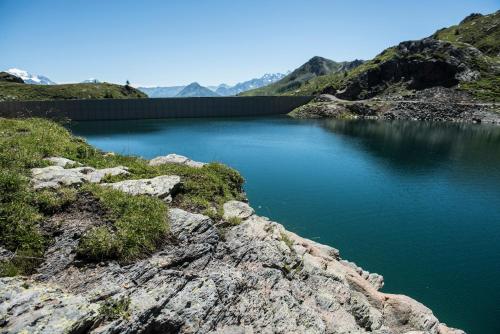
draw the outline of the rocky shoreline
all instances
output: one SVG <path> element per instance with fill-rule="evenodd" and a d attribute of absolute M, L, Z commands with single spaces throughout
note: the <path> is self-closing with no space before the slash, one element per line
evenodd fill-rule
<path fill-rule="evenodd" d="M 45 224 L 56 238 L 45 254 L 43 262 L 32 276 L 0 278 L 0 332 L 5 333 L 315 333 L 401 333 L 458 334 L 464 331 L 450 328 L 439 322 L 430 309 L 406 296 L 379 292 L 383 284 L 383 276 L 365 271 L 356 265 L 341 258 L 338 250 L 301 237 L 285 229 L 282 225 L 260 216 L 245 202 L 232 200 L 223 205 L 223 221 L 215 221 L 207 216 L 171 206 L 168 212 L 171 242 L 160 245 L 157 251 L 140 260 L 127 264 L 111 261 L 88 263 L 76 257 L 75 252 L 79 240 L 86 230 L 102 221 L 102 215 L 89 198 L 81 197 L 67 209 L 54 215 Z M 32 169 L 32 185 L 39 188 L 77 185 L 92 182 L 133 194 L 147 194 L 159 197 L 174 204 L 177 185 L 183 181 L 177 175 L 166 175 L 150 179 L 105 183 L 107 176 L 128 173 L 125 167 L 102 169 L 81 166 L 68 159 L 54 157 L 49 159 L 55 166 Z M 177 155 L 154 158 L 149 164 L 188 164 L 203 169 L 205 165 Z M 2 248 L 1 256 L 6 259 L 13 254 Z"/>
<path fill-rule="evenodd" d="M 451 97 L 450 90 L 433 88 L 416 96 L 406 97 L 394 97 L 376 98 L 358 101 L 340 100 L 332 95 L 324 94 L 320 95 L 311 102 L 292 111 L 289 115 L 295 118 L 326 118 L 349 119 L 367 119 L 400 120 L 439 121 L 474 123 L 495 124 L 500 125 L 500 105 L 492 103 L 481 103 L 468 99 L 457 99 L 456 96 Z M 436 97 L 436 95 L 444 91 L 444 95 Z M 426 96 L 428 92 L 432 92 L 431 96 Z"/>

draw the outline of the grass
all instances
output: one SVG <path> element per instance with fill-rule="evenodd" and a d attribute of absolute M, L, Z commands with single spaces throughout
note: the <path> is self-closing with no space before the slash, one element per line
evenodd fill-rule
<path fill-rule="evenodd" d="M 0 82 L 0 101 L 5 100 L 41 100 L 64 99 L 94 99 L 115 98 L 119 99 L 130 98 L 148 98 L 145 94 L 138 90 L 132 87 L 106 83 L 85 83 L 73 84 L 51 85 L 36 85 L 8 82 Z"/>
<path fill-rule="evenodd" d="M 242 223 L 242 219 L 238 217 L 234 216 L 228 219 L 228 223 L 232 226 L 236 226 L 241 224 Z"/>
<path fill-rule="evenodd" d="M 465 19 L 458 25 L 453 26 L 439 30 L 432 36 L 435 38 L 455 43 L 466 43 L 474 46 L 487 55 L 492 56 L 497 56 L 500 52 L 500 10 L 490 15 L 472 15 Z"/>
<path fill-rule="evenodd" d="M 289 237 L 286 233 L 287 232 L 281 232 L 280 235 L 281 240 L 292 250 L 294 248 L 292 248 L 294 243 Z"/>
<path fill-rule="evenodd" d="M 81 191 L 89 192 L 96 197 L 102 206 L 108 213 L 106 218 L 111 222 L 111 226 L 102 226 L 96 227 L 87 232 L 80 241 L 78 252 L 79 256 L 91 260 L 100 261 L 110 259 L 117 259 L 123 261 L 131 261 L 155 251 L 160 242 L 164 240 L 169 230 L 169 226 L 167 218 L 167 205 L 160 199 L 144 195 L 138 196 L 133 196 L 120 191 L 94 184 L 88 184 L 83 186 Z"/>
<path fill-rule="evenodd" d="M 116 320 L 122 318 L 128 318 L 130 315 L 129 308 L 130 310 L 130 298 L 125 297 L 118 299 L 112 299 L 110 298 L 101 305 L 99 309 L 99 313 L 105 320 L 109 321 Z"/>
<path fill-rule="evenodd" d="M 28 119 L 0 119 L 0 246 L 16 253 L 10 261 L 0 263 L 0 275 L 7 276 L 32 273 L 43 257 L 43 253 L 51 240 L 43 232 L 41 225 L 45 218 L 65 208 L 75 200 L 77 191 L 73 189 L 34 191 L 29 187 L 30 168 L 49 166 L 48 162 L 42 159 L 52 156 L 59 156 L 74 160 L 84 165 L 99 168 L 112 167 L 120 165 L 129 167 L 130 175 L 110 178 L 106 181 L 114 181 L 127 178 L 132 179 L 145 178 L 173 174 L 180 176 L 183 184 L 179 194 L 175 199 L 176 206 L 198 212 L 202 212 L 214 208 L 216 212 L 222 212 L 222 204 L 228 200 L 244 198 L 242 187 L 244 180 L 238 172 L 221 164 L 213 163 L 201 168 L 170 164 L 158 166 L 149 166 L 146 160 L 137 157 L 117 155 L 107 155 L 72 134 L 61 125 L 48 120 L 34 118 Z M 109 190 L 100 190 L 85 186 L 81 191 L 91 192 L 109 212 L 109 218 L 112 224 L 97 229 L 84 238 L 79 252 L 91 259 L 114 258 L 129 260 L 150 252 L 168 228 L 168 224 L 161 217 L 165 211 L 158 201 L 150 198 L 126 196 Z M 142 230 L 139 221 L 141 215 L 146 215 L 145 223 L 149 230 Z M 143 205 L 148 208 L 148 213 L 141 209 Z"/>

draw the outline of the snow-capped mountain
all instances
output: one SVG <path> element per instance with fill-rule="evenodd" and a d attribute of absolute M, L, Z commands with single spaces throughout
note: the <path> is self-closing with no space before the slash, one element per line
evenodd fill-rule
<path fill-rule="evenodd" d="M 225 96 L 229 96 L 236 95 L 245 91 L 266 86 L 280 80 L 287 75 L 286 74 L 278 73 L 274 73 L 270 74 L 268 73 L 259 78 L 256 78 L 246 81 L 239 83 L 233 86 L 229 86 L 224 84 L 219 85 L 216 89 L 215 92 L 220 95 Z"/>
<path fill-rule="evenodd" d="M 15 68 L 11 68 L 6 71 L 8 73 L 21 78 L 27 84 L 49 85 L 50 85 L 57 84 L 45 76 L 32 74 L 24 70 L 19 69 Z"/>

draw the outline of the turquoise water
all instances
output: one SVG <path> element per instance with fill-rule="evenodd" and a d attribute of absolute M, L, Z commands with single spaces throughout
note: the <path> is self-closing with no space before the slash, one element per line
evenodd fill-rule
<path fill-rule="evenodd" d="M 385 292 L 408 294 L 431 308 L 441 321 L 472 333 L 500 333 L 500 127 L 435 123 L 316 120 L 303 121 L 279 117 L 274 118 L 202 119 L 89 122 L 71 124 L 72 131 L 103 150 L 138 155 L 148 158 L 173 152 L 201 161 L 221 161 L 239 170 L 246 179 L 246 190 L 251 204 L 259 213 L 279 222 L 301 235 L 338 248 L 342 257 L 355 262 L 365 269 L 385 275 Z"/>

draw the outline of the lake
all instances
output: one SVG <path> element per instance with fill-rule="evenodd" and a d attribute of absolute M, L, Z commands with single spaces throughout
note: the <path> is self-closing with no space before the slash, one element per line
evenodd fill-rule
<path fill-rule="evenodd" d="M 103 150 L 149 158 L 175 152 L 199 161 L 219 161 L 238 169 L 246 179 L 246 191 L 251 204 L 259 214 L 281 223 L 288 229 L 303 236 L 339 249 L 342 257 L 355 262 L 366 270 L 382 274 L 385 279 L 384 291 L 409 295 L 431 308 L 441 321 L 472 333 L 500 333 L 500 127 L 438 123 L 322 120 L 296 120 L 285 117 L 222 119 L 186 119 L 92 122 L 71 123 L 72 131 Z"/>

